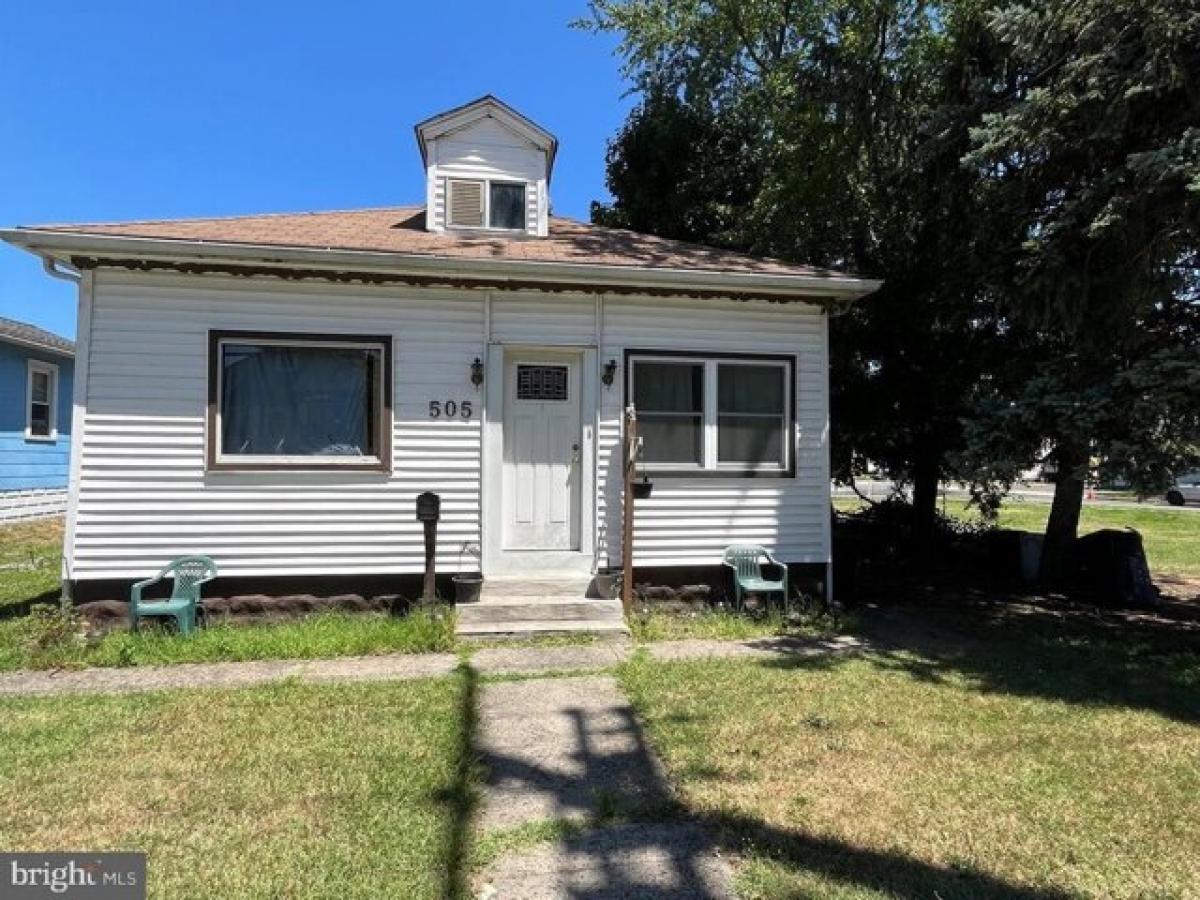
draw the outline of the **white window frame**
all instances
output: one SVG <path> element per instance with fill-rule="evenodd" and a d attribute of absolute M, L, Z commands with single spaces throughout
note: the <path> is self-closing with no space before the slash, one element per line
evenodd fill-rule
<path fill-rule="evenodd" d="M 360 456 L 324 455 L 304 455 L 233 454 L 224 452 L 222 439 L 224 353 L 226 345 L 275 346 L 340 349 L 371 349 L 380 351 L 380 360 L 377 371 L 375 427 L 379 432 L 376 440 L 388 443 L 392 438 L 386 386 L 390 376 L 390 354 L 385 342 L 377 340 L 306 338 L 300 334 L 294 337 L 223 334 L 215 340 L 215 385 L 212 420 L 212 468 L 233 470 L 276 469 L 330 469 L 389 470 L 391 463 L 390 450 L 381 443 L 375 454 Z"/>
<path fill-rule="evenodd" d="M 29 359 L 27 363 L 26 420 L 25 437 L 27 441 L 51 443 L 58 440 L 57 418 L 58 414 L 58 397 L 59 369 L 57 365 L 39 360 Z M 32 410 L 33 400 L 33 385 L 35 372 L 45 374 L 48 379 L 48 418 L 50 429 L 49 434 L 45 435 L 34 434 Z"/>
<path fill-rule="evenodd" d="M 491 231 L 511 233 L 521 233 L 527 231 L 529 226 L 529 194 L 530 182 L 508 178 L 469 178 L 447 177 L 445 211 L 447 229 L 467 231 Z M 519 186 L 524 189 L 523 217 L 524 225 L 514 228 L 494 226 L 490 224 L 491 205 L 490 194 L 492 184 L 507 184 Z M 481 195 L 483 225 L 477 226 L 456 224 L 451 221 L 453 186 L 455 182 L 468 182 L 482 184 Z"/>
<path fill-rule="evenodd" d="M 639 363 L 671 363 L 703 366 L 702 460 L 700 464 L 681 462 L 649 462 L 638 465 L 648 473 L 734 477 L 750 475 L 772 475 L 781 477 L 794 476 L 794 381 L 795 357 L 711 354 L 689 355 L 648 351 L 631 351 L 628 356 L 627 403 L 634 403 L 637 367 Z M 751 463 L 719 460 L 718 370 L 723 365 L 775 366 L 783 371 L 784 391 L 781 463 Z"/>

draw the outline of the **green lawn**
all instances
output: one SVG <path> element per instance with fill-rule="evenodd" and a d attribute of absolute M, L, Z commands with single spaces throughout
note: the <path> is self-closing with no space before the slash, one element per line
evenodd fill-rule
<path fill-rule="evenodd" d="M 0 617 L 6 613 L 23 612 L 32 598 L 57 596 L 60 585 L 63 532 L 62 518 L 51 518 L 0 526 Z"/>
<path fill-rule="evenodd" d="M 1081 534 L 1103 529 L 1133 528 L 1141 533 L 1152 573 L 1200 577 L 1200 513 L 1164 507 L 1145 507 L 1141 508 L 1085 506 L 1081 518 Z M 999 523 L 1001 527 L 1040 532 L 1044 531 L 1050 508 L 1048 504 L 1027 502 L 1008 502 L 1001 508 Z"/>
<path fill-rule="evenodd" d="M 1167 507 L 1098 506 L 1086 504 L 1081 514 L 1080 533 L 1084 534 L 1107 528 L 1135 528 L 1142 535 L 1152 573 L 1200 577 L 1200 513 Z M 1050 509 L 1049 503 L 1009 500 L 1001 507 L 998 527 L 1044 532 Z M 946 512 L 965 521 L 979 522 L 979 514 L 959 499 L 947 498 L 945 506 Z M 838 497 L 834 504 L 839 510 L 850 511 L 860 508 L 862 502 L 852 497 Z"/>
<path fill-rule="evenodd" d="M 329 686 L 278 685 L 252 689 L 0 701 L 0 845 L 10 851 L 73 848 L 143 850 L 148 853 L 148 880 L 151 897 L 319 898 L 439 898 L 464 896 L 467 824 L 473 776 L 469 737 L 473 713 L 473 682 L 462 673 L 452 678 L 379 685 Z"/>
<path fill-rule="evenodd" d="M 635 610 L 627 622 L 633 637 L 638 643 L 694 639 L 739 640 L 785 635 L 793 635 L 813 637 L 826 636 L 836 631 L 836 624 L 830 617 L 817 614 L 807 614 L 794 621 L 787 621 L 775 606 L 768 614 L 756 616 L 725 610 L 700 610 L 690 613 L 670 613 L 651 610 Z"/>
<path fill-rule="evenodd" d="M 1031 613 L 1024 623 L 971 623 L 967 637 L 930 637 L 937 623 L 932 614 L 887 635 L 897 649 L 856 658 L 770 664 L 736 661 L 657 663 L 643 656 L 624 667 L 621 678 L 677 785 L 684 809 L 715 826 L 731 849 L 744 854 L 738 882 L 744 898 L 936 898 L 1197 897 L 1200 870 L 1200 641 L 1175 634 L 1153 636 L 1130 630 L 1106 634 Z"/>
<path fill-rule="evenodd" d="M 187 638 L 152 625 L 135 634 L 121 630 L 112 632 L 93 642 L 78 637 L 73 625 L 54 616 L 31 616 L 0 621 L 0 671 L 24 668 L 74 668 L 90 666 L 120 666 L 275 659 L 307 659 L 390 653 L 414 653 L 448 651 L 455 647 L 453 614 L 418 611 L 402 617 L 379 614 L 331 612 L 268 624 L 216 624 L 200 629 Z"/>

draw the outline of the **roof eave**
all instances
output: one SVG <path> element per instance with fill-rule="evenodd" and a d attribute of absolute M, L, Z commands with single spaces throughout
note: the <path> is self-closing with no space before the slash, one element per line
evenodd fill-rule
<path fill-rule="evenodd" d="M 0 334 L 0 342 L 6 343 L 42 352 L 74 359 L 75 351 L 34 340 L 20 338 L 12 335 Z"/>
<path fill-rule="evenodd" d="M 542 282 L 592 288 L 606 284 L 667 290 L 766 294 L 783 299 L 845 301 L 857 299 L 878 290 L 882 281 L 843 275 L 782 275 L 774 274 L 502 259 L 476 259 L 468 257 L 279 245 L 234 243 L 103 235 L 89 233 L 18 228 L 0 230 L 0 238 L 40 256 L 67 262 L 75 255 L 106 259 L 130 258 L 163 261 L 257 264 L 302 269 L 335 269 L 353 272 L 427 275 L 451 268 L 457 277 L 496 281 Z"/>

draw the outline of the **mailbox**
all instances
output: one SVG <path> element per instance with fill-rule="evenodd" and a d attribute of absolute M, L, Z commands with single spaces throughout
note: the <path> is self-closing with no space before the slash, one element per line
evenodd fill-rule
<path fill-rule="evenodd" d="M 424 492 L 416 497 L 416 520 L 424 522 L 437 522 L 440 517 L 440 496 L 432 492 Z"/>

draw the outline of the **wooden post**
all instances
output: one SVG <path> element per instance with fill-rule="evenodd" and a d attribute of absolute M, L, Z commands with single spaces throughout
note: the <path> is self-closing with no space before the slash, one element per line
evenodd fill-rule
<path fill-rule="evenodd" d="M 423 585 L 422 602 L 427 603 L 437 602 L 436 579 L 436 560 L 437 520 L 424 520 L 425 568 Z"/>
<path fill-rule="evenodd" d="M 622 548 L 623 573 L 621 587 L 621 599 L 625 615 L 629 615 L 632 609 L 633 589 L 633 546 L 634 506 L 633 485 L 636 473 L 637 449 L 637 426 L 636 413 L 633 405 L 625 409 L 624 422 L 623 513 Z"/>
<path fill-rule="evenodd" d="M 427 491 L 416 497 L 416 519 L 424 524 L 425 566 L 422 597 L 423 603 L 432 603 L 437 601 L 436 582 L 436 554 L 437 524 L 440 517 L 440 498 L 437 494 Z"/>

